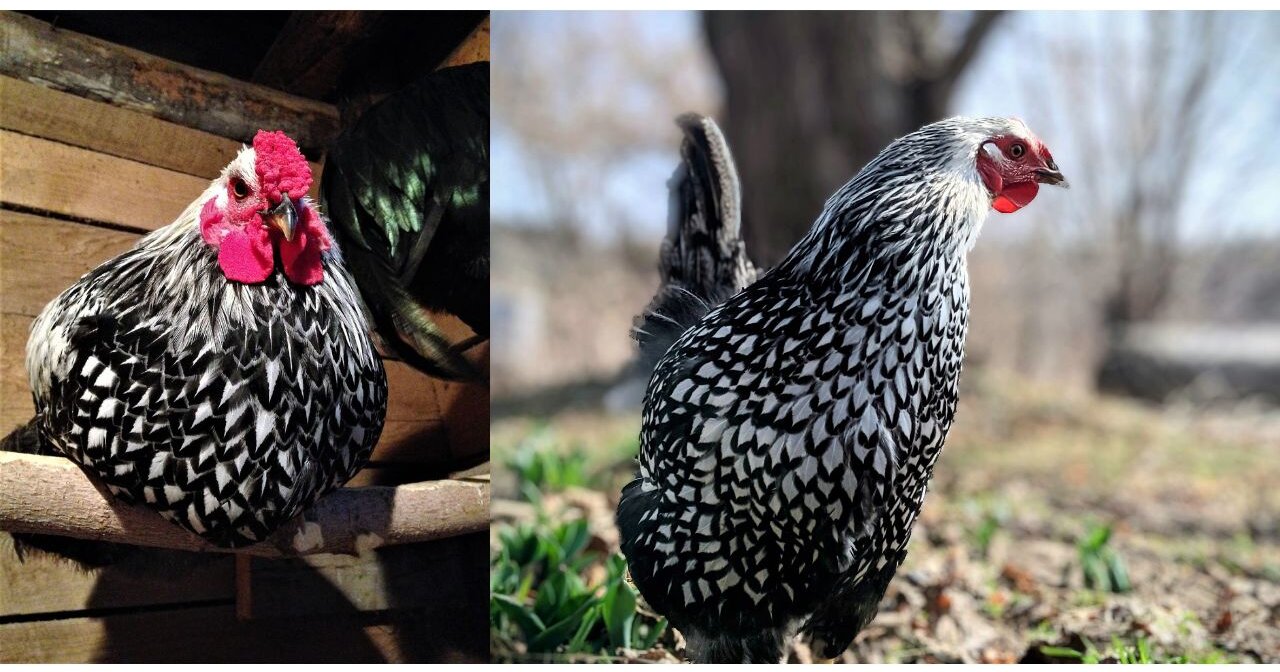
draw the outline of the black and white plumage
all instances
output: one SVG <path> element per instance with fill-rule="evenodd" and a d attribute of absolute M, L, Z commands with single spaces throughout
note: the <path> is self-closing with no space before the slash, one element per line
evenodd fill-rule
<path fill-rule="evenodd" d="M 336 246 L 327 246 L 319 259 L 324 279 L 300 285 L 281 272 L 281 249 L 275 248 L 275 263 L 265 259 L 266 280 L 239 283 L 227 277 L 207 228 L 209 208 L 222 208 L 245 192 L 257 199 L 263 167 L 247 147 L 175 222 L 144 237 L 134 248 L 94 269 L 53 300 L 33 323 L 26 361 L 37 412 L 34 424 L 43 443 L 75 461 L 119 498 L 153 508 L 167 519 L 222 547 L 254 544 L 353 475 L 367 459 L 380 434 L 386 409 L 387 386 L 382 364 L 368 336 L 357 293 Z M 286 194 L 263 194 L 263 204 L 279 211 Z M 315 207 L 304 197 L 288 200 L 299 212 Z"/>
<path fill-rule="evenodd" d="M 646 309 L 637 319 L 633 334 L 640 350 L 639 367 L 647 377 L 661 356 L 689 325 L 697 321 L 712 307 L 723 302 L 756 280 L 757 270 L 747 255 L 741 235 L 740 186 L 733 160 L 720 129 L 710 118 L 687 113 L 676 120 L 684 135 L 681 150 L 682 160 L 669 181 L 669 209 L 668 230 L 659 254 L 660 287 Z"/>
<path fill-rule="evenodd" d="M 616 516 L 631 574 L 644 598 L 686 636 L 690 657 L 699 662 L 778 662 L 791 635 L 805 633 L 818 657 L 836 658 L 871 619 L 895 569 L 901 563 L 936 460 L 954 416 L 969 306 L 966 257 L 990 208 L 1003 194 L 1024 206 L 1037 183 L 1062 181 L 1044 146 L 1018 120 L 953 118 L 933 124 L 894 142 L 830 198 L 811 230 L 778 266 L 692 323 L 661 357 L 651 377 L 644 404 L 638 477 L 623 490 Z"/>

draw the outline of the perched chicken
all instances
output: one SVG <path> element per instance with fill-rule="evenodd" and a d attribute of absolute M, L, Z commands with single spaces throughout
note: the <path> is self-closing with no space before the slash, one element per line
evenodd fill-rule
<path fill-rule="evenodd" d="M 424 307 L 456 314 L 482 338 L 489 335 L 489 63 L 480 62 L 435 71 L 369 109 L 330 147 L 321 184 L 322 203 L 382 340 L 399 357 L 422 371 L 445 378 L 466 379 L 479 375 L 459 352 L 462 348 L 443 337 Z"/>
<path fill-rule="evenodd" d="M 32 324 L 26 363 L 37 411 L 33 452 L 61 453 L 72 459 L 124 501 L 144 503 L 171 521 L 222 547 L 254 544 L 360 470 L 381 435 L 388 393 L 382 364 L 368 336 L 355 287 L 318 211 L 305 196 L 312 180 L 310 169 L 294 142 L 282 133 L 262 131 L 173 223 L 142 238 L 134 248 L 91 271 L 52 301 Z"/>
<path fill-rule="evenodd" d="M 685 635 L 689 654 L 697 662 L 778 662 L 791 635 L 806 634 L 817 657 L 835 658 L 874 616 L 880 599 L 902 559 L 932 471 L 954 416 L 968 312 L 967 255 L 990 208 L 1009 213 L 1030 203 L 1040 185 L 1064 182 L 1047 148 L 1019 120 L 954 118 L 932 124 L 894 142 L 830 198 L 812 228 L 779 265 L 722 304 L 696 309 L 654 305 L 641 319 L 640 332 L 678 315 L 693 318 L 657 362 L 644 403 L 638 478 L 623 489 L 616 517 L 632 578 L 647 601 Z M 713 143 L 710 154 L 725 158 L 713 170 L 731 171 L 726 147 Z M 645 347 L 666 349 L 667 342 L 654 338 Z M 703 182 L 723 182 L 715 173 Z"/>

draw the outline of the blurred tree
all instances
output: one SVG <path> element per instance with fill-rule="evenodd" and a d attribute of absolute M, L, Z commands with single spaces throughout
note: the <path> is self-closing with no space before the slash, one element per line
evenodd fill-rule
<path fill-rule="evenodd" d="M 1263 163 L 1274 160 L 1270 146 L 1248 139 L 1267 135 L 1280 121 L 1280 99 L 1274 87 L 1254 87 L 1280 74 L 1273 61 L 1259 58 L 1257 40 L 1267 35 L 1250 29 L 1251 15 L 1205 12 L 1151 13 L 1101 23 L 1090 41 L 1074 43 L 1047 34 L 1042 43 L 1051 56 L 1049 71 L 1025 72 L 1026 99 L 1036 112 L 1075 143 L 1073 154 L 1085 163 L 1070 172 L 1087 197 L 1068 202 L 1106 254 L 1109 282 L 1103 289 L 1102 322 L 1111 336 L 1118 336 L 1128 324 L 1158 319 L 1177 284 L 1180 258 L 1188 246 L 1189 225 L 1197 221 L 1216 221 L 1196 244 L 1227 240 L 1240 210 L 1234 202 L 1265 178 Z M 1229 152 L 1232 183 L 1222 188 L 1205 188 L 1218 166 L 1202 157 Z M 1135 33 L 1138 39 L 1125 39 L 1125 32 Z"/>
<path fill-rule="evenodd" d="M 645 157 L 660 161 L 664 172 L 675 164 L 680 136 L 673 122 L 676 115 L 689 110 L 711 110 L 716 104 L 714 71 L 694 29 L 681 38 L 679 14 L 607 12 L 559 13 L 520 12 L 503 14 L 494 21 L 493 134 L 516 144 L 527 174 L 534 176 L 535 196 L 544 202 L 548 223 L 576 236 L 591 223 L 624 237 L 646 223 L 658 231 L 665 221 L 665 194 L 656 189 L 652 194 L 658 215 L 653 222 L 638 221 L 632 202 L 611 191 L 612 180 Z"/>
<path fill-rule="evenodd" d="M 726 86 L 723 126 L 738 163 L 743 188 L 744 230 L 750 255 L 762 266 L 775 264 L 811 224 L 827 197 L 894 138 L 944 117 L 957 82 L 1000 17 L 998 12 L 946 13 L 929 11 L 875 12 L 712 12 L 704 14 L 704 28 Z"/>

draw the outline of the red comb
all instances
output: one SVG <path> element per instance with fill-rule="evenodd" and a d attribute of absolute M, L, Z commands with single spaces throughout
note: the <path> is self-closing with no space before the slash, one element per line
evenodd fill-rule
<path fill-rule="evenodd" d="M 292 199 L 298 199 L 305 195 L 310 188 L 312 177 L 309 165 L 294 141 L 283 132 L 259 130 L 252 141 L 256 156 L 255 169 L 259 178 L 261 192 L 274 199 L 281 193 L 287 193 Z"/>

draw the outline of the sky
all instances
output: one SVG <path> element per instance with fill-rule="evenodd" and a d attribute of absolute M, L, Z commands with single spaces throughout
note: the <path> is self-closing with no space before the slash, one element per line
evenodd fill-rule
<path fill-rule="evenodd" d="M 1280 184 L 1280 145 L 1275 130 L 1280 119 L 1280 14 L 1272 13 L 1244 23 L 1233 45 L 1233 65 L 1221 86 L 1208 94 L 1222 129 L 1197 156 L 1198 165 L 1188 212 L 1189 236 L 1221 236 L 1225 230 L 1234 233 L 1269 233 L 1280 229 L 1280 201 L 1271 185 Z M 1138 13 L 1021 12 L 1003 19 L 964 76 L 951 105 L 956 114 L 1020 116 L 1033 128 L 1047 127 L 1064 135 L 1073 115 L 1094 115 L 1106 124 L 1108 100 L 1101 98 L 1093 110 L 1075 103 L 1056 82 L 1047 82 L 1053 101 L 1033 100 L 1021 78 L 1047 71 L 1049 56 L 1043 49 L 1027 48 L 1057 37 L 1080 50 L 1109 49 L 1104 59 L 1093 59 L 1104 69 L 1119 68 L 1138 94 L 1144 81 L 1141 58 L 1150 37 Z M 645 84 L 635 74 L 635 68 L 664 68 L 664 55 L 690 48 L 701 49 L 701 27 L 696 13 L 637 12 L 622 17 L 598 13 L 495 15 L 493 32 L 495 83 L 520 75 L 525 63 L 503 55 L 504 33 L 518 30 L 543 45 L 561 43 L 569 31 L 601 31 L 608 22 L 627 21 L 629 38 L 642 45 L 646 60 L 639 64 L 602 55 L 574 61 L 582 63 L 582 72 L 564 72 L 570 80 L 581 76 L 595 88 L 600 80 L 612 82 L 609 94 L 618 97 L 617 115 L 628 114 L 633 98 L 643 97 Z M 675 165 L 678 130 L 669 121 L 682 111 L 645 108 L 657 124 L 667 124 L 669 141 L 607 158 L 608 166 L 573 197 L 587 233 L 604 241 L 616 236 L 622 219 L 633 238 L 659 238 L 665 226 L 667 204 L 665 183 Z M 493 217 L 496 222 L 545 223 L 552 210 L 527 148 L 503 117 L 511 111 L 495 110 L 492 135 Z M 712 114 L 719 105 L 719 80 L 708 57 L 685 66 L 692 87 L 707 92 L 703 99 Z M 1073 154 L 1077 144 L 1061 137 L 1054 156 L 1070 178 L 1071 166 L 1085 163 Z M 1274 151 L 1254 152 L 1260 161 L 1243 169 L 1234 158 L 1259 144 L 1268 142 Z M 1071 217 L 1088 217 L 1088 204 L 1076 202 Z M 575 105 L 572 94 L 556 104 Z M 1039 110 L 1058 122 L 1035 118 Z M 1055 142 L 1040 132 L 1052 149 Z M 1248 169 L 1248 180 L 1238 173 Z"/>

